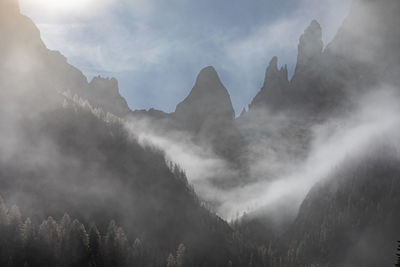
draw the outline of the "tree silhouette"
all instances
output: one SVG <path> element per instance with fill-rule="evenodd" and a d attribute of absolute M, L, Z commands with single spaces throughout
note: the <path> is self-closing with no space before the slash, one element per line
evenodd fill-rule
<path fill-rule="evenodd" d="M 81 224 L 78 220 L 74 220 L 71 225 L 71 228 L 68 243 L 68 249 L 66 250 L 68 257 L 67 256 L 69 266 L 87 266 L 89 241 L 88 235 L 83 224 Z"/>
<path fill-rule="evenodd" d="M 176 255 L 176 263 L 177 267 L 183 267 L 184 265 L 184 261 L 186 246 L 185 248 L 184 244 L 180 244 L 178 247 Z"/>
<path fill-rule="evenodd" d="M 167 267 L 176 267 L 176 264 L 174 256 L 173 257 L 172 253 L 170 253 L 167 259 Z"/>
<path fill-rule="evenodd" d="M 90 228 L 89 233 L 89 252 L 90 262 L 91 266 L 99 266 L 100 260 L 101 262 L 101 250 L 100 252 L 101 246 L 101 237 L 99 232 L 98 229 L 94 223 Z"/>
<path fill-rule="evenodd" d="M 127 257 L 128 243 L 127 237 L 122 229 L 116 225 L 115 221 L 111 221 L 108 227 L 106 236 L 105 237 L 104 245 L 106 257 L 107 266 L 124 266 Z"/>
<path fill-rule="evenodd" d="M 397 254 L 396 254 L 398 258 L 397 263 L 395 266 L 398 267 L 400 267 L 400 241 L 398 241 L 398 245 L 399 243 L 397 250 Z"/>

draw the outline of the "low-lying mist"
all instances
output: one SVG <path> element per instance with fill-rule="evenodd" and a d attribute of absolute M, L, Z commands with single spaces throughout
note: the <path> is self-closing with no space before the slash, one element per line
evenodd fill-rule
<path fill-rule="evenodd" d="M 248 154 L 250 182 L 241 186 L 225 188 L 216 187 L 212 182 L 214 178 L 231 179 L 240 175 L 238 171 L 230 168 L 228 162 L 214 153 L 211 147 L 201 146 L 193 142 L 189 133 L 178 131 L 170 131 L 160 132 L 149 119 L 132 119 L 127 122 L 127 127 L 133 135 L 137 136 L 142 145 L 153 145 L 160 148 L 165 152 L 167 159 L 180 165 L 186 173 L 189 181 L 202 199 L 212 204 L 218 214 L 226 219 L 232 219 L 244 213 L 254 212 L 267 214 L 271 213 L 279 217 L 280 212 L 275 211 L 277 207 L 295 215 L 299 206 L 311 188 L 319 181 L 326 178 L 350 158 L 354 158 L 367 152 L 371 146 L 383 143 L 398 146 L 397 134 L 400 129 L 400 115 L 399 97 L 393 88 L 383 86 L 360 98 L 354 98 L 354 108 L 335 118 L 310 126 L 311 139 L 306 153 L 294 160 L 287 158 L 285 153 L 279 151 L 295 150 L 295 146 L 304 146 L 299 138 L 298 143 L 292 142 L 284 142 L 286 137 L 273 135 L 266 141 L 255 144 L 250 144 Z M 293 120 L 280 114 L 261 119 L 269 122 L 264 130 L 268 132 L 275 131 Z M 271 151 L 271 146 L 277 146 L 285 146 Z"/>

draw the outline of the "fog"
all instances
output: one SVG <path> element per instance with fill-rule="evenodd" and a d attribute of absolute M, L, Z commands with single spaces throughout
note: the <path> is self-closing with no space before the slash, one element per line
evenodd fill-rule
<path fill-rule="evenodd" d="M 309 149 L 303 157 L 293 159 L 286 155 L 289 146 L 294 150 L 293 146 L 303 146 L 299 143 L 287 142 L 284 136 L 275 136 L 263 143 L 252 146 L 254 150 L 249 151 L 248 155 L 250 164 L 250 182 L 233 188 L 217 188 L 213 182 L 214 178 L 231 179 L 239 175 L 238 171 L 228 168 L 229 164 L 213 152 L 211 147 L 200 146 L 192 142 L 190 134 L 185 132 L 171 131 L 162 132 L 151 126 L 152 122 L 145 119 L 138 121 L 128 121 L 127 126 L 132 133 L 137 136 L 143 145 L 153 145 L 162 149 L 166 154 L 167 158 L 181 166 L 186 173 L 189 181 L 201 198 L 211 203 L 219 215 L 228 220 L 243 214 L 256 211 L 266 214 L 273 210 L 275 206 L 286 209 L 294 214 L 310 189 L 318 182 L 329 177 L 348 160 L 356 158 L 368 152 L 374 144 L 380 144 L 383 140 L 397 146 L 396 133 L 400 130 L 399 105 L 399 97 L 395 89 L 388 86 L 382 86 L 363 96 L 354 100 L 356 103 L 354 108 L 344 115 L 313 126 L 310 131 L 312 137 L 309 145 Z M 285 126 L 291 119 L 282 115 L 271 115 L 262 119 L 268 122 L 267 132 L 276 131 Z M 276 146 L 277 141 L 280 148 L 271 152 L 271 145 Z"/>

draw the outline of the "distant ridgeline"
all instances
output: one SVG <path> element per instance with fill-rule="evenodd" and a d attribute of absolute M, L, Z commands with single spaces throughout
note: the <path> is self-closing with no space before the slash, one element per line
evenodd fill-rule
<path fill-rule="evenodd" d="M 324 47 L 321 26 L 314 20 L 300 38 L 296 70 L 290 81 L 286 66 L 279 68 L 278 58 L 273 57 L 267 69 L 263 86 L 245 111 L 236 119 L 228 91 L 212 66 L 202 69 L 190 94 L 169 114 L 152 109 L 132 112 L 119 92 L 117 79 L 96 77 L 91 82 L 60 53 L 46 48 L 34 23 L 20 13 L 17 0 L 0 0 L 0 193 L 8 203 L 17 204 L 9 209 L 0 199 L 0 266 L 266 266 L 273 267 L 308 266 L 394 266 L 396 242 L 400 237 L 400 152 L 386 140 L 385 146 L 376 143 L 362 158 L 344 159 L 331 175 L 313 187 L 304 200 L 296 216 L 276 225 L 271 215 L 260 212 L 240 219 L 231 225 L 208 210 L 189 184 L 184 171 L 177 165 L 168 163 L 165 153 L 154 146 L 142 144 L 125 126 L 126 121 L 144 119 L 163 134 L 179 131 L 189 137 L 193 143 L 209 148 L 227 162 L 232 173 L 229 182 L 217 177 L 211 182 L 217 189 L 238 187 L 262 179 L 249 170 L 253 160 L 261 158 L 266 168 L 261 178 L 269 181 L 272 171 L 285 171 L 286 164 L 302 161 L 311 151 L 312 126 L 352 113 L 359 97 L 382 87 L 400 89 L 400 0 L 355 0 L 349 14 L 333 41 Z M 268 127 L 273 116 L 286 118 L 275 128 Z"/>

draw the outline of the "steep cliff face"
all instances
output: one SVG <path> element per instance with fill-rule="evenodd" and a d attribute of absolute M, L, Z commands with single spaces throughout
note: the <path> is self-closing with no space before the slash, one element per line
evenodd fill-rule
<path fill-rule="evenodd" d="M 34 92 L 37 95 L 48 95 L 46 91 L 51 90 L 58 92 L 70 91 L 73 93 L 85 98 L 94 105 L 102 108 L 106 112 L 113 113 L 118 116 L 124 116 L 129 112 L 129 108 L 126 102 L 119 94 L 118 89 L 118 85 L 115 79 L 103 79 L 95 78 L 90 84 L 82 72 L 68 63 L 66 58 L 58 52 L 48 50 L 40 38 L 40 32 L 30 19 L 20 14 L 17 0 L 2 0 L 0 3 L 0 33 L 2 37 L 2 41 L 0 44 L 0 65 L 3 87 L 8 88 L 11 82 L 7 77 L 21 76 L 17 80 L 26 81 L 26 84 L 22 85 L 14 84 L 13 94 Z"/>

